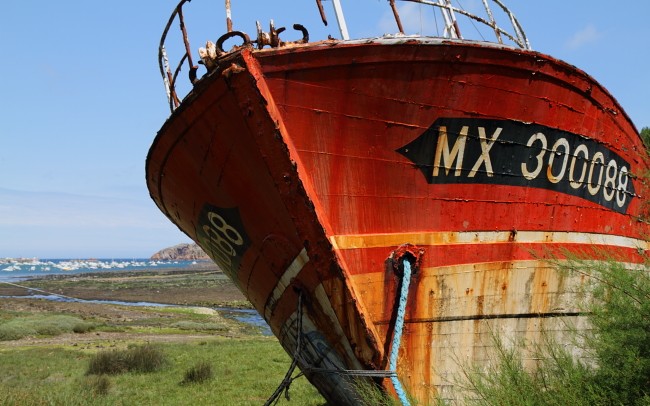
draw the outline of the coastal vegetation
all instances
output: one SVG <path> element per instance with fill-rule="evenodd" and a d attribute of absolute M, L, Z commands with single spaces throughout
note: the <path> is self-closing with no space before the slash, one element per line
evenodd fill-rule
<path fill-rule="evenodd" d="M 165 302 L 172 306 L 129 306 L 117 303 L 70 302 L 28 298 L 2 298 L 0 302 L 0 341 L 0 405 L 94 405 L 139 404 L 173 405 L 186 404 L 261 405 L 271 395 L 282 380 L 291 360 L 274 337 L 262 335 L 259 327 L 238 321 L 211 307 L 216 305 L 242 308 L 242 297 L 237 288 L 217 271 L 205 269 L 192 272 L 176 271 L 125 272 L 72 275 L 19 282 L 20 287 L 0 285 L 0 295 L 17 296 L 28 294 L 34 288 L 71 297 L 98 298 L 124 301 Z M 291 401 L 281 398 L 280 404 L 323 405 L 325 401 L 304 377 L 294 381 L 289 390 Z"/>
<path fill-rule="evenodd" d="M 129 306 L 119 303 L 68 302 L 29 298 L 3 298 L 0 302 L 0 405 L 95 405 L 140 404 L 172 405 L 185 404 L 257 405 L 264 403 L 283 379 L 291 360 L 274 337 L 267 336 L 255 325 L 238 321 L 213 308 L 223 306 L 241 308 L 247 306 L 239 290 L 217 269 L 123 272 L 59 276 L 19 282 L 20 287 L 0 284 L 0 295 L 17 296 L 29 294 L 29 288 L 76 298 L 167 303 L 168 306 Z M 304 377 L 296 380 L 290 387 L 291 402 L 282 397 L 279 404 L 322 405 L 326 402 Z"/>
<path fill-rule="evenodd" d="M 110 405 L 121 404 L 180 405 L 184 404 L 205 405 L 209 404 L 228 405 L 261 405 L 275 389 L 283 377 L 290 360 L 274 338 L 257 336 L 247 338 L 231 339 L 215 337 L 197 341 L 157 343 L 154 347 L 165 357 L 162 367 L 150 372 L 142 372 L 131 370 L 113 374 L 87 374 L 87 370 L 95 357 L 104 350 L 86 349 L 62 345 L 0 347 L 0 405 Z M 305 378 L 295 380 L 290 389 L 291 402 L 282 397 L 279 404 L 310 405 L 324 405 L 324 400 Z M 126 347 L 117 351 L 129 351 Z M 130 345 L 120 342 L 121 347 Z"/>
<path fill-rule="evenodd" d="M 90 331 L 96 327 L 94 323 L 83 320 L 77 317 L 62 315 L 40 316 L 42 315 L 31 315 L 29 316 L 12 318 L 5 322 L 0 324 L 0 341 L 16 340 L 24 337 L 40 335 L 42 336 L 53 335 L 57 335 L 65 333 L 84 333 Z"/>
<path fill-rule="evenodd" d="M 258 328 L 225 317 L 216 311 L 198 306 L 209 294 L 188 294 L 207 283 L 220 304 L 228 304 L 227 296 L 237 306 L 239 298 L 226 283 L 211 281 L 203 270 L 199 273 L 173 274 L 142 273 L 44 279 L 26 284 L 48 291 L 57 290 L 69 295 L 82 293 L 90 297 L 107 290 L 117 299 L 123 300 L 135 294 L 147 301 L 162 297 L 171 302 L 180 301 L 179 305 L 166 307 L 133 307 L 115 304 L 53 302 L 35 299 L 2 299 L 0 306 L 0 404 L 32 405 L 49 404 L 83 405 L 134 404 L 199 404 L 258 405 L 264 402 L 282 380 L 291 360 L 273 337 L 263 336 Z M 492 367 L 486 370 L 467 368 L 463 384 L 468 389 L 466 403 L 476 405 L 602 405 L 609 404 L 650 405 L 650 269 L 647 265 L 629 270 L 617 262 L 594 263 L 571 260 L 556 264 L 563 272 L 583 274 L 589 282 L 578 296 L 592 327 L 587 331 L 574 330 L 572 340 L 559 342 L 550 334 L 530 352 L 530 347 L 506 345 L 504 337 L 494 337 L 500 353 Z M 324 405 L 325 401 L 304 377 L 291 384 L 289 401 L 282 396 L 280 404 Z M 395 401 L 371 386 L 359 388 L 369 405 L 395 405 Z M 529 369 L 531 359 L 536 360 L 536 369 Z"/>

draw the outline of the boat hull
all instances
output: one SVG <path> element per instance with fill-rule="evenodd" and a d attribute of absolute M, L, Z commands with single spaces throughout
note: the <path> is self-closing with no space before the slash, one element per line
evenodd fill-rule
<path fill-rule="evenodd" d="M 597 260 L 609 257 L 630 264 L 642 263 L 648 228 L 642 220 L 644 185 L 635 175 L 648 171 L 648 159 L 636 130 L 615 100 L 589 76 L 566 64 L 537 53 L 484 44 L 434 40 L 379 40 L 362 42 L 333 42 L 259 51 L 245 49 L 227 57 L 218 70 L 203 78 L 160 131 L 147 159 L 147 181 L 151 195 L 162 211 L 213 258 L 264 316 L 282 345 L 325 397 L 336 404 L 355 404 L 356 389 L 350 377 L 360 370 L 386 370 L 395 323 L 401 273 L 393 267 L 396 249 L 407 246 L 415 268 L 407 298 L 406 317 L 396 373 L 409 392 L 422 402 L 459 397 L 455 383 L 465 365 L 490 362 L 496 331 L 514 341 L 533 343 L 546 331 L 566 331 L 566 322 L 582 327 L 584 323 L 573 294 L 585 279 L 558 272 L 548 259 L 563 260 L 568 254 Z M 389 380 L 382 381 L 391 392 Z"/>

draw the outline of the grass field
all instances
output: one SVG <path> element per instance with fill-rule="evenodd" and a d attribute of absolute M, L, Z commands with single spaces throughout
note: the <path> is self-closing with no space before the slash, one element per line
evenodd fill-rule
<path fill-rule="evenodd" d="M 165 356 L 165 363 L 160 371 L 148 373 L 126 373 L 107 376 L 86 375 L 89 362 L 98 351 L 57 346 L 21 347 L 0 347 L 0 404 L 5 405 L 262 405 L 273 392 L 282 379 L 290 362 L 289 358 L 274 338 L 257 338 L 210 338 L 197 342 L 155 344 Z M 282 398 L 279 404 L 306 405 L 324 405 L 325 401 L 305 378 L 300 378 L 293 383 L 290 390 L 291 402 Z M 213 377 L 200 383 L 183 383 L 186 372 L 200 362 L 211 365 Z M 128 346 L 127 342 L 119 346 Z"/>
<path fill-rule="evenodd" d="M 280 384 L 291 362 L 275 337 L 263 337 L 258 328 L 227 318 L 211 309 L 203 307 L 136 307 L 124 305 L 53 301 L 30 298 L 2 298 L 0 302 L 0 405 L 262 405 Z M 119 273 L 38 280 L 21 284 L 68 296 L 101 299 L 174 303 L 180 305 L 223 304 L 240 306 L 242 294 L 218 272 L 152 272 L 148 273 Z M 152 345 L 163 358 L 162 367 L 152 372 L 122 372 L 109 375 L 88 374 L 89 364 L 99 356 L 143 346 Z M 290 402 L 282 397 L 280 405 L 326 405 L 325 401 L 303 376 L 290 385 Z M 0 291 L 0 295 L 21 295 L 30 293 L 25 289 L 4 286 Z"/>

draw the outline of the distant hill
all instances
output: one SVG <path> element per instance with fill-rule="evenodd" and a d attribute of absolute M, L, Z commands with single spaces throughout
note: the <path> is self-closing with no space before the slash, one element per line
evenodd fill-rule
<path fill-rule="evenodd" d="M 151 260 L 208 260 L 210 259 L 198 245 L 194 243 L 190 244 L 184 243 L 160 250 L 151 256 Z"/>

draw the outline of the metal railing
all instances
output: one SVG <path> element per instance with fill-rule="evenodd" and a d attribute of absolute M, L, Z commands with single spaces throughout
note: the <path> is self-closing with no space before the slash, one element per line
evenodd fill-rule
<path fill-rule="evenodd" d="M 512 12 L 499 0 L 482 0 L 481 16 L 477 11 L 468 11 L 462 5 L 460 0 L 396 0 L 404 3 L 414 3 L 434 8 L 434 16 L 441 15 L 442 30 L 439 30 L 437 19 L 434 25 L 437 31 L 433 36 L 461 40 L 472 38 L 462 36 L 470 27 L 469 32 L 479 33 L 480 40 L 487 41 L 476 25 L 476 22 L 493 32 L 496 43 L 504 44 L 506 39 L 513 46 L 531 50 L 530 44 L 520 24 Z M 172 113 L 181 103 L 176 89 L 177 79 L 183 65 L 187 63 L 189 70 L 189 80 L 192 85 L 197 81 L 198 65 L 194 64 L 183 12 L 183 6 L 192 0 L 180 0 L 169 19 L 161 37 L 158 56 L 160 72 L 164 82 L 170 109 Z M 231 0 L 225 0 L 225 10 L 227 33 L 221 36 L 215 45 L 208 40 L 205 48 L 199 48 L 200 64 L 204 64 L 208 71 L 216 69 L 219 59 L 228 52 L 223 50 L 223 44 L 226 40 L 236 37 L 241 38 L 242 44 L 233 48 L 256 45 L 259 50 L 266 46 L 279 47 L 291 44 L 309 42 L 309 34 L 301 24 L 296 24 L 292 27 L 302 33 L 302 39 L 294 42 L 285 42 L 280 39 L 280 34 L 286 29 L 282 28 L 276 29 L 272 20 L 268 32 L 263 31 L 258 21 L 257 26 L 257 37 L 252 41 L 246 33 L 233 30 L 231 7 Z M 176 67 L 172 70 L 165 45 L 171 26 L 178 19 L 182 36 L 184 53 Z M 341 36 L 345 40 L 349 39 L 348 30 L 340 0 L 331 0 Z M 395 0 L 388 0 L 400 35 L 406 35 Z M 498 25 L 492 5 L 502 19 L 507 19 L 511 27 L 511 33 Z M 315 0 L 323 23 L 327 26 L 327 17 L 321 0 Z M 462 33 L 459 17 L 463 17 L 463 29 Z M 465 24 L 468 20 L 474 28 Z"/>
<path fill-rule="evenodd" d="M 530 44 L 520 24 L 512 12 L 499 0 L 482 0 L 486 18 L 465 10 L 461 7 L 457 7 L 453 5 L 454 1 L 450 0 L 399 0 L 405 2 L 417 3 L 438 8 L 444 20 L 444 26 L 443 37 L 459 39 L 463 39 L 456 15 L 459 14 L 487 26 L 493 30 L 498 43 L 503 44 L 504 35 L 520 48 L 531 50 Z M 515 34 L 511 34 L 507 31 L 499 26 L 494 18 L 494 14 L 490 6 L 490 2 L 496 5 L 508 18 Z M 391 7 L 393 11 L 400 33 L 404 33 L 396 6 L 394 6 L 395 0 L 390 0 Z M 461 1 L 455 0 L 459 5 Z"/>

